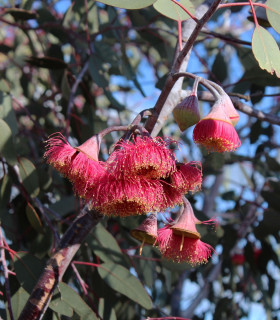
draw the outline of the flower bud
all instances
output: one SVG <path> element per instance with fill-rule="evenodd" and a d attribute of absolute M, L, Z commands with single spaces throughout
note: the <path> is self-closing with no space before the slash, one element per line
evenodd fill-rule
<path fill-rule="evenodd" d="M 187 97 L 180 103 L 174 108 L 173 113 L 174 118 L 179 127 L 182 132 L 186 130 L 188 128 L 197 123 L 200 119 L 200 117 L 198 99 L 195 93 L 192 93 L 191 95 Z"/>

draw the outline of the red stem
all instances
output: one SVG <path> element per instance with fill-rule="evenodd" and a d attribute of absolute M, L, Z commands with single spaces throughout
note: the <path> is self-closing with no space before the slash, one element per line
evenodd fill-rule
<path fill-rule="evenodd" d="M 255 11 L 252 1 L 253 0 L 249 0 L 250 5 L 252 12 L 254 20 L 254 22 L 256 27 L 259 27 L 259 25 Z"/>
<path fill-rule="evenodd" d="M 170 0 L 177 5 L 187 13 L 190 17 L 191 18 L 197 23 L 198 23 L 198 19 L 189 12 L 183 5 L 178 2 L 176 1 L 178 0 Z"/>
<path fill-rule="evenodd" d="M 244 6 L 251 5 L 265 8 L 266 9 L 272 9 L 266 5 L 261 3 L 240 2 L 238 3 L 234 3 L 220 4 L 218 7 L 218 9 L 229 7 L 238 6 Z"/>
<path fill-rule="evenodd" d="M 178 21 L 178 39 L 179 47 L 179 51 L 182 51 L 182 24 L 180 18 Z"/>
<path fill-rule="evenodd" d="M 4 275 L 4 280 L 6 296 L 10 318 L 11 320 L 15 320 L 14 319 L 11 302 L 11 294 L 9 282 L 9 273 L 8 269 L 5 255 L 5 251 L 3 247 L 3 236 L 1 226 L 0 228 L 0 245 L 2 246 L 1 253 L 1 259 Z"/>

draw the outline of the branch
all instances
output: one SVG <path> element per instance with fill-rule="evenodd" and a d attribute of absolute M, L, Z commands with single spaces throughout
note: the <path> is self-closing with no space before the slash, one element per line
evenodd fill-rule
<path fill-rule="evenodd" d="M 244 103 L 242 103 L 238 97 L 231 97 L 231 99 L 236 109 L 248 115 L 256 118 L 263 121 L 266 121 L 272 124 L 280 125 L 280 118 L 273 114 L 267 113 L 257 110 L 255 110 L 251 107 Z M 203 101 L 207 101 L 210 102 L 214 101 L 214 99 L 213 95 L 209 92 L 204 91 L 198 93 L 198 98 Z"/>
<path fill-rule="evenodd" d="M 179 79 L 173 76 L 174 73 L 186 70 L 191 49 L 199 34 L 202 28 L 215 12 L 221 0 L 217 0 L 213 1 L 205 1 L 205 4 L 201 5 L 197 8 L 196 15 L 198 16 L 202 16 L 197 23 L 190 19 L 185 22 L 182 29 L 186 31 L 186 36 L 183 31 L 183 38 L 187 40 L 181 52 L 177 48 L 173 65 L 172 70 L 167 79 L 164 87 L 160 95 L 154 108 L 156 113 L 159 114 L 159 118 L 149 118 L 146 124 L 146 129 L 150 132 L 152 136 L 156 136 L 159 132 L 172 111 L 178 102 L 178 93 L 181 89 L 183 78 Z M 210 2 L 210 7 L 208 4 Z"/>
<path fill-rule="evenodd" d="M 102 217 L 97 211 L 91 210 L 86 206 L 81 212 L 77 218 L 75 219 L 62 238 L 56 251 L 51 257 L 47 263 L 23 310 L 22 311 L 18 320 L 41 320 L 51 300 L 53 293 L 61 280 L 72 259 L 80 247 L 85 238 L 91 230 L 95 227 Z"/>
<path fill-rule="evenodd" d="M 221 259 L 216 265 L 213 265 L 213 267 L 200 290 L 198 294 L 193 300 L 190 305 L 186 310 L 182 312 L 182 316 L 185 317 L 193 317 L 194 312 L 196 308 L 200 303 L 203 299 L 207 297 L 210 288 L 210 284 L 212 284 L 217 278 L 220 275 L 222 263 Z"/>

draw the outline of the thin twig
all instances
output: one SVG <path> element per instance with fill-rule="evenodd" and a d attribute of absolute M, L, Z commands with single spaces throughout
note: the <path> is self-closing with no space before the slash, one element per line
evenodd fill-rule
<path fill-rule="evenodd" d="M 4 245 L 3 238 L 2 228 L 0 225 L 0 238 L 1 254 L 1 258 L 4 275 L 5 287 L 6 297 L 7 299 L 8 309 L 10 317 L 11 320 L 15 320 L 14 319 L 11 302 L 11 294 L 9 282 L 9 270 L 8 270 L 6 261 Z"/>
<path fill-rule="evenodd" d="M 72 261 L 71 266 L 76 276 L 85 295 L 88 295 L 88 292 L 86 287 L 85 284 L 84 280 L 82 279 L 76 267 L 75 266 L 75 265 Z"/>
<path fill-rule="evenodd" d="M 254 117 L 260 120 L 269 122 L 269 123 L 277 125 L 280 125 L 280 118 L 277 116 L 273 114 L 267 113 L 257 110 L 256 110 L 244 103 L 242 103 L 238 97 L 231 97 L 231 99 L 236 109 L 252 117 Z M 209 92 L 204 91 L 202 92 L 198 92 L 198 98 L 203 101 L 207 101 L 210 102 L 214 101 L 213 95 Z"/>
<path fill-rule="evenodd" d="M 68 103 L 66 117 L 67 121 L 66 130 L 66 135 L 68 138 L 69 132 L 70 120 L 70 116 L 72 109 L 74 105 L 74 100 L 77 89 L 84 75 L 88 69 L 89 65 L 89 61 L 90 60 L 86 61 L 82 69 L 78 75 L 71 89 L 71 90 Z"/>

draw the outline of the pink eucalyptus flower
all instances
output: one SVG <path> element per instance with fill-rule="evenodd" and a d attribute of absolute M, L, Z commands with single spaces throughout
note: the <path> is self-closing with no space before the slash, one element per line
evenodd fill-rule
<path fill-rule="evenodd" d="M 241 144 L 237 133 L 230 119 L 226 114 L 224 109 L 222 105 L 216 104 L 212 107 L 211 112 L 205 117 L 197 123 L 194 129 L 193 134 L 193 138 L 196 144 L 200 144 L 210 151 L 215 151 L 219 152 L 232 151 L 236 150 Z"/>
<path fill-rule="evenodd" d="M 211 246 L 199 240 L 202 237 L 196 228 L 196 223 L 203 223 L 196 218 L 190 203 L 185 197 L 183 209 L 180 213 L 178 220 L 165 226 L 164 228 L 158 230 L 157 242 L 161 252 L 165 258 L 170 259 L 176 262 L 186 262 L 192 265 L 206 263 L 214 250 Z M 212 220 L 204 222 L 208 224 L 212 223 Z"/>
<path fill-rule="evenodd" d="M 131 236 L 138 240 L 142 243 L 140 249 L 139 253 L 141 256 L 142 250 L 142 249 L 145 243 L 149 244 L 154 245 L 157 237 L 157 217 L 156 213 L 151 213 L 137 228 L 130 231 Z"/>
<path fill-rule="evenodd" d="M 128 177 L 117 178 L 111 174 L 107 174 L 100 180 L 97 188 L 95 188 L 89 198 L 95 208 L 105 215 L 114 216 L 119 216 L 124 217 L 133 215 L 146 214 L 150 212 L 160 211 L 159 210 L 163 197 L 163 190 L 161 184 L 157 181 L 150 180 L 143 178 L 136 179 Z"/>
<path fill-rule="evenodd" d="M 164 180 L 160 180 L 160 182 L 162 185 L 164 193 L 164 198 L 161 204 L 161 208 L 160 211 L 164 211 L 168 208 L 172 208 L 183 203 L 182 193 L 177 189 L 171 185 L 171 184 Z"/>
<path fill-rule="evenodd" d="M 72 147 L 61 133 L 57 133 L 47 140 L 47 150 L 44 155 L 48 163 L 70 180 L 73 184 L 74 191 L 81 197 L 85 197 L 89 188 L 91 188 L 97 184 L 98 179 L 104 175 L 106 171 L 102 162 L 98 162 L 98 157 L 100 141 L 97 134 L 78 147 Z"/>
<path fill-rule="evenodd" d="M 201 163 L 196 161 L 191 161 L 193 162 L 183 163 L 178 163 L 177 166 L 177 171 L 174 172 L 171 176 L 171 180 L 172 186 L 173 186 L 184 194 L 185 194 L 190 191 L 194 192 L 201 188 L 202 180 L 202 168 Z"/>
<path fill-rule="evenodd" d="M 133 177 L 141 176 L 150 179 L 158 179 L 167 177 L 176 170 L 174 153 L 168 147 L 168 143 L 159 137 L 153 138 L 147 136 L 143 137 L 136 137 L 133 142 L 127 141 L 123 141 L 118 144 L 118 149 L 113 152 L 107 161 L 108 169 L 115 174 Z"/>
<path fill-rule="evenodd" d="M 169 224 L 163 228 L 158 230 L 157 242 L 161 252 L 166 259 L 170 259 L 178 263 L 182 262 L 186 262 L 193 266 L 201 264 L 206 263 L 211 256 L 214 249 L 209 245 L 196 238 L 191 238 L 177 235 L 171 230 Z"/>

